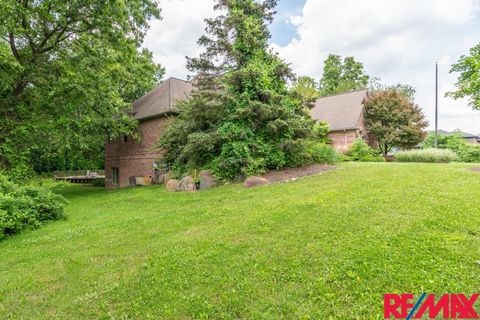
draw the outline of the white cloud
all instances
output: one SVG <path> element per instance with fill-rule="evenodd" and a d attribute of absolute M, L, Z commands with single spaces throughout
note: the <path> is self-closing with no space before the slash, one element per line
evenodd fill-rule
<path fill-rule="evenodd" d="M 165 0 L 160 2 L 163 20 L 150 22 L 150 28 L 145 39 L 144 46 L 153 52 L 155 61 L 162 64 L 166 69 L 167 76 L 173 76 L 185 79 L 188 74 L 186 67 L 186 56 L 193 57 L 197 56 L 202 50 L 197 45 L 197 41 L 204 32 L 205 25 L 203 19 L 214 16 L 213 6 L 214 4 L 213 0 Z"/>
<path fill-rule="evenodd" d="M 386 0 L 307 0 L 301 15 L 291 17 L 288 21 L 297 28 L 298 37 L 285 46 L 271 45 L 289 63 L 298 74 L 321 78 L 323 61 L 329 53 L 352 56 L 363 62 L 368 74 L 382 78 L 383 82 L 392 83 L 400 82 L 412 84 L 418 89 L 417 101 L 424 110 L 433 126 L 434 112 L 434 64 L 438 59 L 440 68 L 440 127 L 447 130 L 459 129 L 480 133 L 480 112 L 472 111 L 465 101 L 456 101 L 444 97 L 444 93 L 454 88 L 455 76 L 448 73 L 450 66 L 454 62 L 480 39 L 479 16 L 479 1 L 475 0 Z"/>
<path fill-rule="evenodd" d="M 301 75 L 309 75 L 317 78 L 321 78 L 323 62 L 329 52 L 345 56 L 351 55 L 363 62 L 368 73 L 373 76 L 380 77 L 386 83 L 402 82 L 414 85 L 418 90 L 417 101 L 424 110 L 433 127 L 434 111 L 434 63 L 439 60 L 440 72 L 440 128 L 451 130 L 458 128 L 480 134 L 480 112 L 472 111 L 466 101 L 456 101 L 444 97 L 444 92 L 454 89 L 455 75 L 448 74 L 451 64 L 480 40 L 480 1 L 473 0 L 307 0 L 300 15 L 296 10 L 288 19 L 286 11 L 278 13 L 282 21 L 286 21 L 295 27 L 298 36 L 285 46 L 271 45 L 286 61 L 292 63 L 293 70 Z M 145 46 L 154 52 L 154 59 L 166 67 L 167 76 L 186 78 L 187 74 L 185 56 L 196 57 L 203 49 L 197 46 L 197 40 L 204 32 L 204 19 L 215 15 L 213 8 L 214 0 L 161 0 L 163 21 L 151 21 L 151 27 L 145 39 Z"/>

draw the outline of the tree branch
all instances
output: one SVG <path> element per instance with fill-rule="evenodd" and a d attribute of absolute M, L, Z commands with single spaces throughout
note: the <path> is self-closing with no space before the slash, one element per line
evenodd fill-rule
<path fill-rule="evenodd" d="M 16 47 L 15 41 L 15 37 L 13 32 L 9 32 L 9 42 L 12 53 L 16 59 L 17 61 L 21 62 L 21 57 Z"/>

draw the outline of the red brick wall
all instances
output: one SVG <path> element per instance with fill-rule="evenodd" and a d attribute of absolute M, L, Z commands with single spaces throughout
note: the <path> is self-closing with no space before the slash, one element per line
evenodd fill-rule
<path fill-rule="evenodd" d="M 378 148 L 378 143 L 373 135 L 369 133 L 365 123 L 365 120 L 363 112 L 362 113 L 359 118 L 359 120 L 357 124 L 358 127 L 361 128 L 361 135 L 365 141 L 368 145 L 374 148 Z"/>
<path fill-rule="evenodd" d="M 139 123 L 140 141 L 136 141 L 132 136 L 128 136 L 128 142 L 124 142 L 123 137 L 117 139 L 106 144 L 105 149 L 105 170 L 106 180 L 106 188 L 125 187 L 129 186 L 129 177 L 136 176 L 151 176 L 153 171 L 153 164 L 155 160 L 162 156 L 162 152 L 156 146 L 160 137 L 164 132 L 169 117 L 163 117 Z M 119 185 L 112 185 L 112 168 L 116 166 L 119 170 Z"/>
<path fill-rule="evenodd" d="M 347 130 L 345 131 L 340 131 L 330 132 L 327 136 L 331 139 L 331 143 L 334 148 L 338 151 L 344 153 L 348 150 L 357 138 L 359 135 L 358 130 Z"/>
<path fill-rule="evenodd" d="M 368 132 L 363 112 L 362 111 L 355 126 L 359 129 L 354 129 L 334 131 L 330 132 L 328 136 L 331 140 L 332 146 L 338 151 L 342 153 L 347 152 L 357 138 L 362 138 L 368 144 L 372 147 L 378 147 L 378 143 L 377 143 L 375 138 Z"/>

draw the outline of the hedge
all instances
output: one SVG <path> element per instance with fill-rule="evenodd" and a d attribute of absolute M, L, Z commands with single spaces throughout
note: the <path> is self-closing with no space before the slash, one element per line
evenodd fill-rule
<path fill-rule="evenodd" d="M 447 149 L 424 149 L 422 150 L 416 150 L 402 151 L 395 154 L 395 160 L 399 162 L 414 162 L 437 163 L 446 163 L 458 160 L 458 156 L 452 151 Z"/>

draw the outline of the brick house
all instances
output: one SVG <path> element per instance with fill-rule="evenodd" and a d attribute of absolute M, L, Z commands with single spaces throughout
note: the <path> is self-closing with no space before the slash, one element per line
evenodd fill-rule
<path fill-rule="evenodd" d="M 316 120 L 328 123 L 330 130 L 328 136 L 331 140 L 332 145 L 340 152 L 344 152 L 348 150 L 356 139 L 360 138 L 364 139 L 367 144 L 376 147 L 376 141 L 369 135 L 364 118 L 364 104 L 368 94 L 368 90 L 359 90 L 320 98 L 316 101 L 314 106 L 311 111 L 312 117 Z"/>
<path fill-rule="evenodd" d="M 111 141 L 107 141 L 105 148 L 105 184 L 107 188 L 125 187 L 139 183 L 149 183 L 154 171 L 155 162 L 162 154 L 160 150 L 156 147 L 159 137 L 163 134 L 168 120 L 171 115 L 175 114 L 175 107 L 177 100 L 186 99 L 188 94 L 192 89 L 192 85 L 190 82 L 174 78 L 169 78 L 154 89 L 133 103 L 133 117 L 139 121 L 139 129 L 140 141 L 135 140 L 133 137 L 127 135 Z"/>
<path fill-rule="evenodd" d="M 169 78 L 154 89 L 133 103 L 133 117 L 139 121 L 139 130 L 140 142 L 130 136 L 126 136 L 107 142 L 105 146 L 105 172 L 106 178 L 105 183 L 107 188 L 125 187 L 137 184 L 149 184 L 153 175 L 157 159 L 161 158 L 162 152 L 156 146 L 160 137 L 163 133 L 170 117 L 176 115 L 175 106 L 179 100 L 186 99 L 193 88 L 191 82 L 173 78 Z M 368 142 L 373 140 L 369 138 L 363 116 L 364 104 L 367 93 L 366 89 L 342 94 L 319 98 L 311 112 L 315 120 L 328 122 L 331 131 L 328 136 L 332 141 L 332 145 L 339 151 L 346 151 L 357 138 L 361 137 Z"/>

